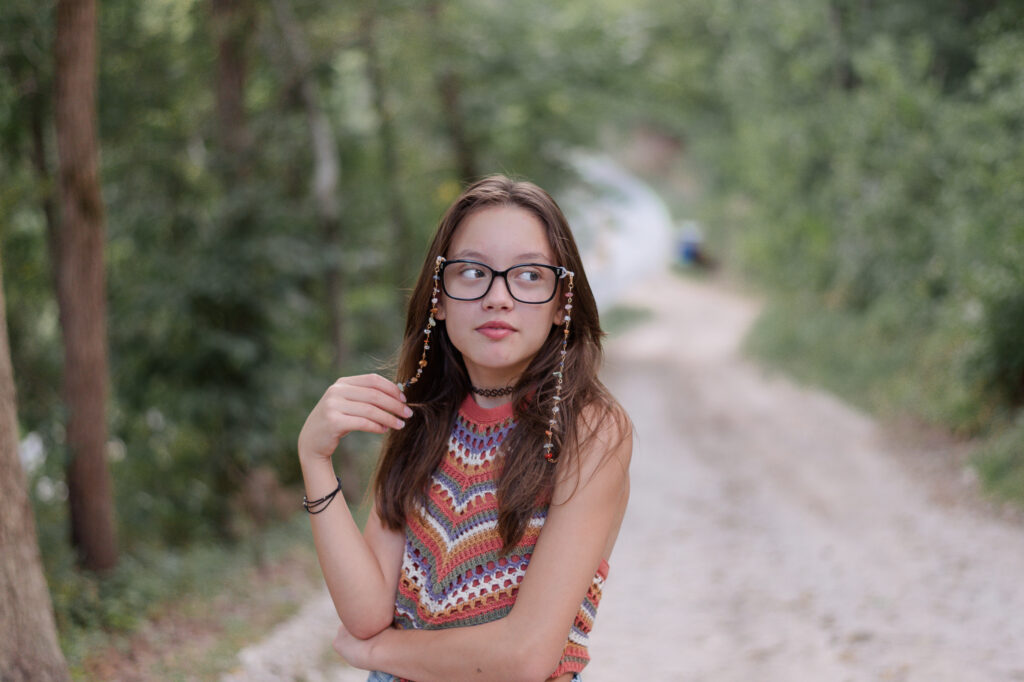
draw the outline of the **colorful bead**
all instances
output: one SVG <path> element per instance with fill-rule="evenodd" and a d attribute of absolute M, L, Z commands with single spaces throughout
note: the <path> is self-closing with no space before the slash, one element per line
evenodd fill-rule
<path fill-rule="evenodd" d="M 438 311 L 437 305 L 438 300 L 437 295 L 439 290 L 438 286 L 438 282 L 440 278 L 440 269 L 445 260 L 444 256 L 438 256 L 436 259 L 433 277 L 434 282 L 431 301 L 432 305 L 426 327 L 422 330 L 425 336 L 422 354 L 418 364 L 418 368 L 414 376 L 406 382 L 399 382 L 397 385 L 400 391 L 404 391 L 406 387 L 416 382 L 421 378 L 424 368 L 428 363 L 426 356 L 430 347 L 429 342 L 429 337 L 436 323 L 434 316 Z"/>
<path fill-rule="evenodd" d="M 560 351 L 560 361 L 558 369 L 551 374 L 557 378 L 554 396 L 552 400 L 553 404 L 551 412 L 552 416 L 549 422 L 549 429 L 545 431 L 547 441 L 544 446 L 545 452 L 545 459 L 550 463 L 555 463 L 557 459 L 552 452 L 554 445 L 552 439 L 556 420 L 555 416 L 560 412 L 561 392 L 564 376 L 564 369 L 566 357 L 569 332 L 570 315 L 566 313 L 563 319 L 564 325 L 562 347 Z M 565 310 L 571 310 L 572 306 L 571 302 L 573 297 L 574 273 L 563 269 L 561 277 L 569 277 L 568 290 L 565 294 L 566 301 Z"/>

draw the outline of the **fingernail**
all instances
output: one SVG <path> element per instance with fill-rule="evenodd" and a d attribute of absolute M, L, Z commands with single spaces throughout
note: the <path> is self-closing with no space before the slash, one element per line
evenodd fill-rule
<path fill-rule="evenodd" d="M 404 427 L 405 426 L 405 422 L 401 420 L 398 420 L 396 428 L 400 429 Z"/>
<path fill-rule="evenodd" d="M 400 395 L 402 402 L 407 402 L 407 398 L 404 392 L 400 393 Z"/>
<path fill-rule="evenodd" d="M 404 416 L 408 418 L 409 417 L 413 416 L 413 411 L 410 407 L 406 407 L 404 411 Z"/>

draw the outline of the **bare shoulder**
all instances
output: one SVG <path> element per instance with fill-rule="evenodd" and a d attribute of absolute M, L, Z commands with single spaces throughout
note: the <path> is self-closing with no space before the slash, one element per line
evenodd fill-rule
<path fill-rule="evenodd" d="M 581 412 L 577 426 L 577 446 L 574 453 L 560 462 L 553 502 L 557 504 L 568 500 L 574 493 L 600 478 L 604 485 L 628 485 L 628 472 L 633 450 L 633 425 L 626 411 L 614 400 L 592 402 Z"/>

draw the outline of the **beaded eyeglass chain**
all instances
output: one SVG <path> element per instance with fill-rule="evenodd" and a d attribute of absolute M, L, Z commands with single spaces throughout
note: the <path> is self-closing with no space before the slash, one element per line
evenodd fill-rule
<path fill-rule="evenodd" d="M 556 380 L 555 393 L 546 435 L 547 441 L 544 446 L 544 459 L 553 465 L 558 459 L 554 452 L 553 434 L 557 427 L 557 416 L 560 411 L 561 392 L 564 381 L 564 372 L 570 326 L 574 285 L 574 273 L 564 268 L 560 268 L 559 278 L 569 280 L 565 295 L 566 302 L 564 306 L 565 313 L 563 319 L 564 327 L 558 369 L 552 373 Z M 418 382 L 427 364 L 427 352 L 430 348 L 430 337 L 436 324 L 435 315 L 438 311 L 438 296 L 440 289 L 440 268 L 446 259 L 442 256 L 438 256 L 435 263 L 430 313 L 424 332 L 424 345 L 415 375 L 407 381 L 397 383 L 399 390 L 404 392 L 407 387 Z"/>
<path fill-rule="evenodd" d="M 404 392 L 406 387 L 418 382 L 427 363 L 426 356 L 429 349 L 430 336 L 436 324 L 435 315 L 438 311 L 438 298 L 440 282 L 440 271 L 441 265 L 447 260 L 442 256 L 437 256 L 433 276 L 433 287 L 431 297 L 431 306 L 426 328 L 424 328 L 424 343 L 422 352 L 415 375 L 406 382 L 399 382 L 397 385 L 400 391 Z"/>
<path fill-rule="evenodd" d="M 565 312 L 563 320 L 564 326 L 562 343 L 560 351 L 560 362 L 557 370 L 552 373 L 557 380 L 551 413 L 546 432 L 547 440 L 544 446 L 544 459 L 551 464 L 558 462 L 558 456 L 554 455 L 553 433 L 557 425 L 557 415 L 560 411 L 561 393 L 563 382 L 571 316 L 574 284 L 574 273 L 563 268 L 559 278 L 569 277 L 568 288 L 565 294 L 566 302 L 564 308 Z"/>

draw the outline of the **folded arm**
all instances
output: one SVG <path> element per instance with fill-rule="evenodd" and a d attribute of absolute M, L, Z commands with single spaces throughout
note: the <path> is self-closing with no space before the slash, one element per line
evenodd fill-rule
<path fill-rule="evenodd" d="M 404 535 L 386 528 L 372 509 L 362 534 L 343 499 L 336 499 L 322 512 L 310 516 L 314 541 L 323 575 L 340 619 L 349 631 L 360 637 L 370 637 L 392 625 L 397 586 L 404 546 Z M 328 460 L 325 469 L 307 464 L 302 465 L 308 491 L 331 491 L 336 481 Z M 325 493 L 313 492 L 309 499 L 315 499 Z"/>
<path fill-rule="evenodd" d="M 593 440 L 587 452 L 581 453 L 578 476 L 569 463 L 559 472 L 554 499 L 514 604 L 507 618 L 480 625 L 438 630 L 386 630 L 367 640 L 358 639 L 342 627 L 334 645 L 341 655 L 357 667 L 380 670 L 419 682 L 451 682 L 461 680 L 506 682 L 519 680 L 537 682 L 548 678 L 558 665 L 569 631 L 602 558 L 607 558 L 620 525 L 628 496 L 628 466 L 632 448 L 631 433 L 620 439 L 610 428 Z"/>
<path fill-rule="evenodd" d="M 318 513 L 310 515 L 315 545 L 323 574 L 339 617 L 349 631 L 360 637 L 370 637 L 391 625 L 404 544 L 402 533 L 385 528 L 375 511 L 371 510 L 364 532 L 360 532 L 339 490 L 332 502 Z M 377 433 L 404 426 L 400 418 L 411 415 L 396 385 L 377 375 L 341 378 L 329 387 L 307 418 L 298 440 L 298 453 L 308 500 L 320 499 L 334 490 L 337 484 L 331 459 L 340 439 L 355 430 Z"/>

